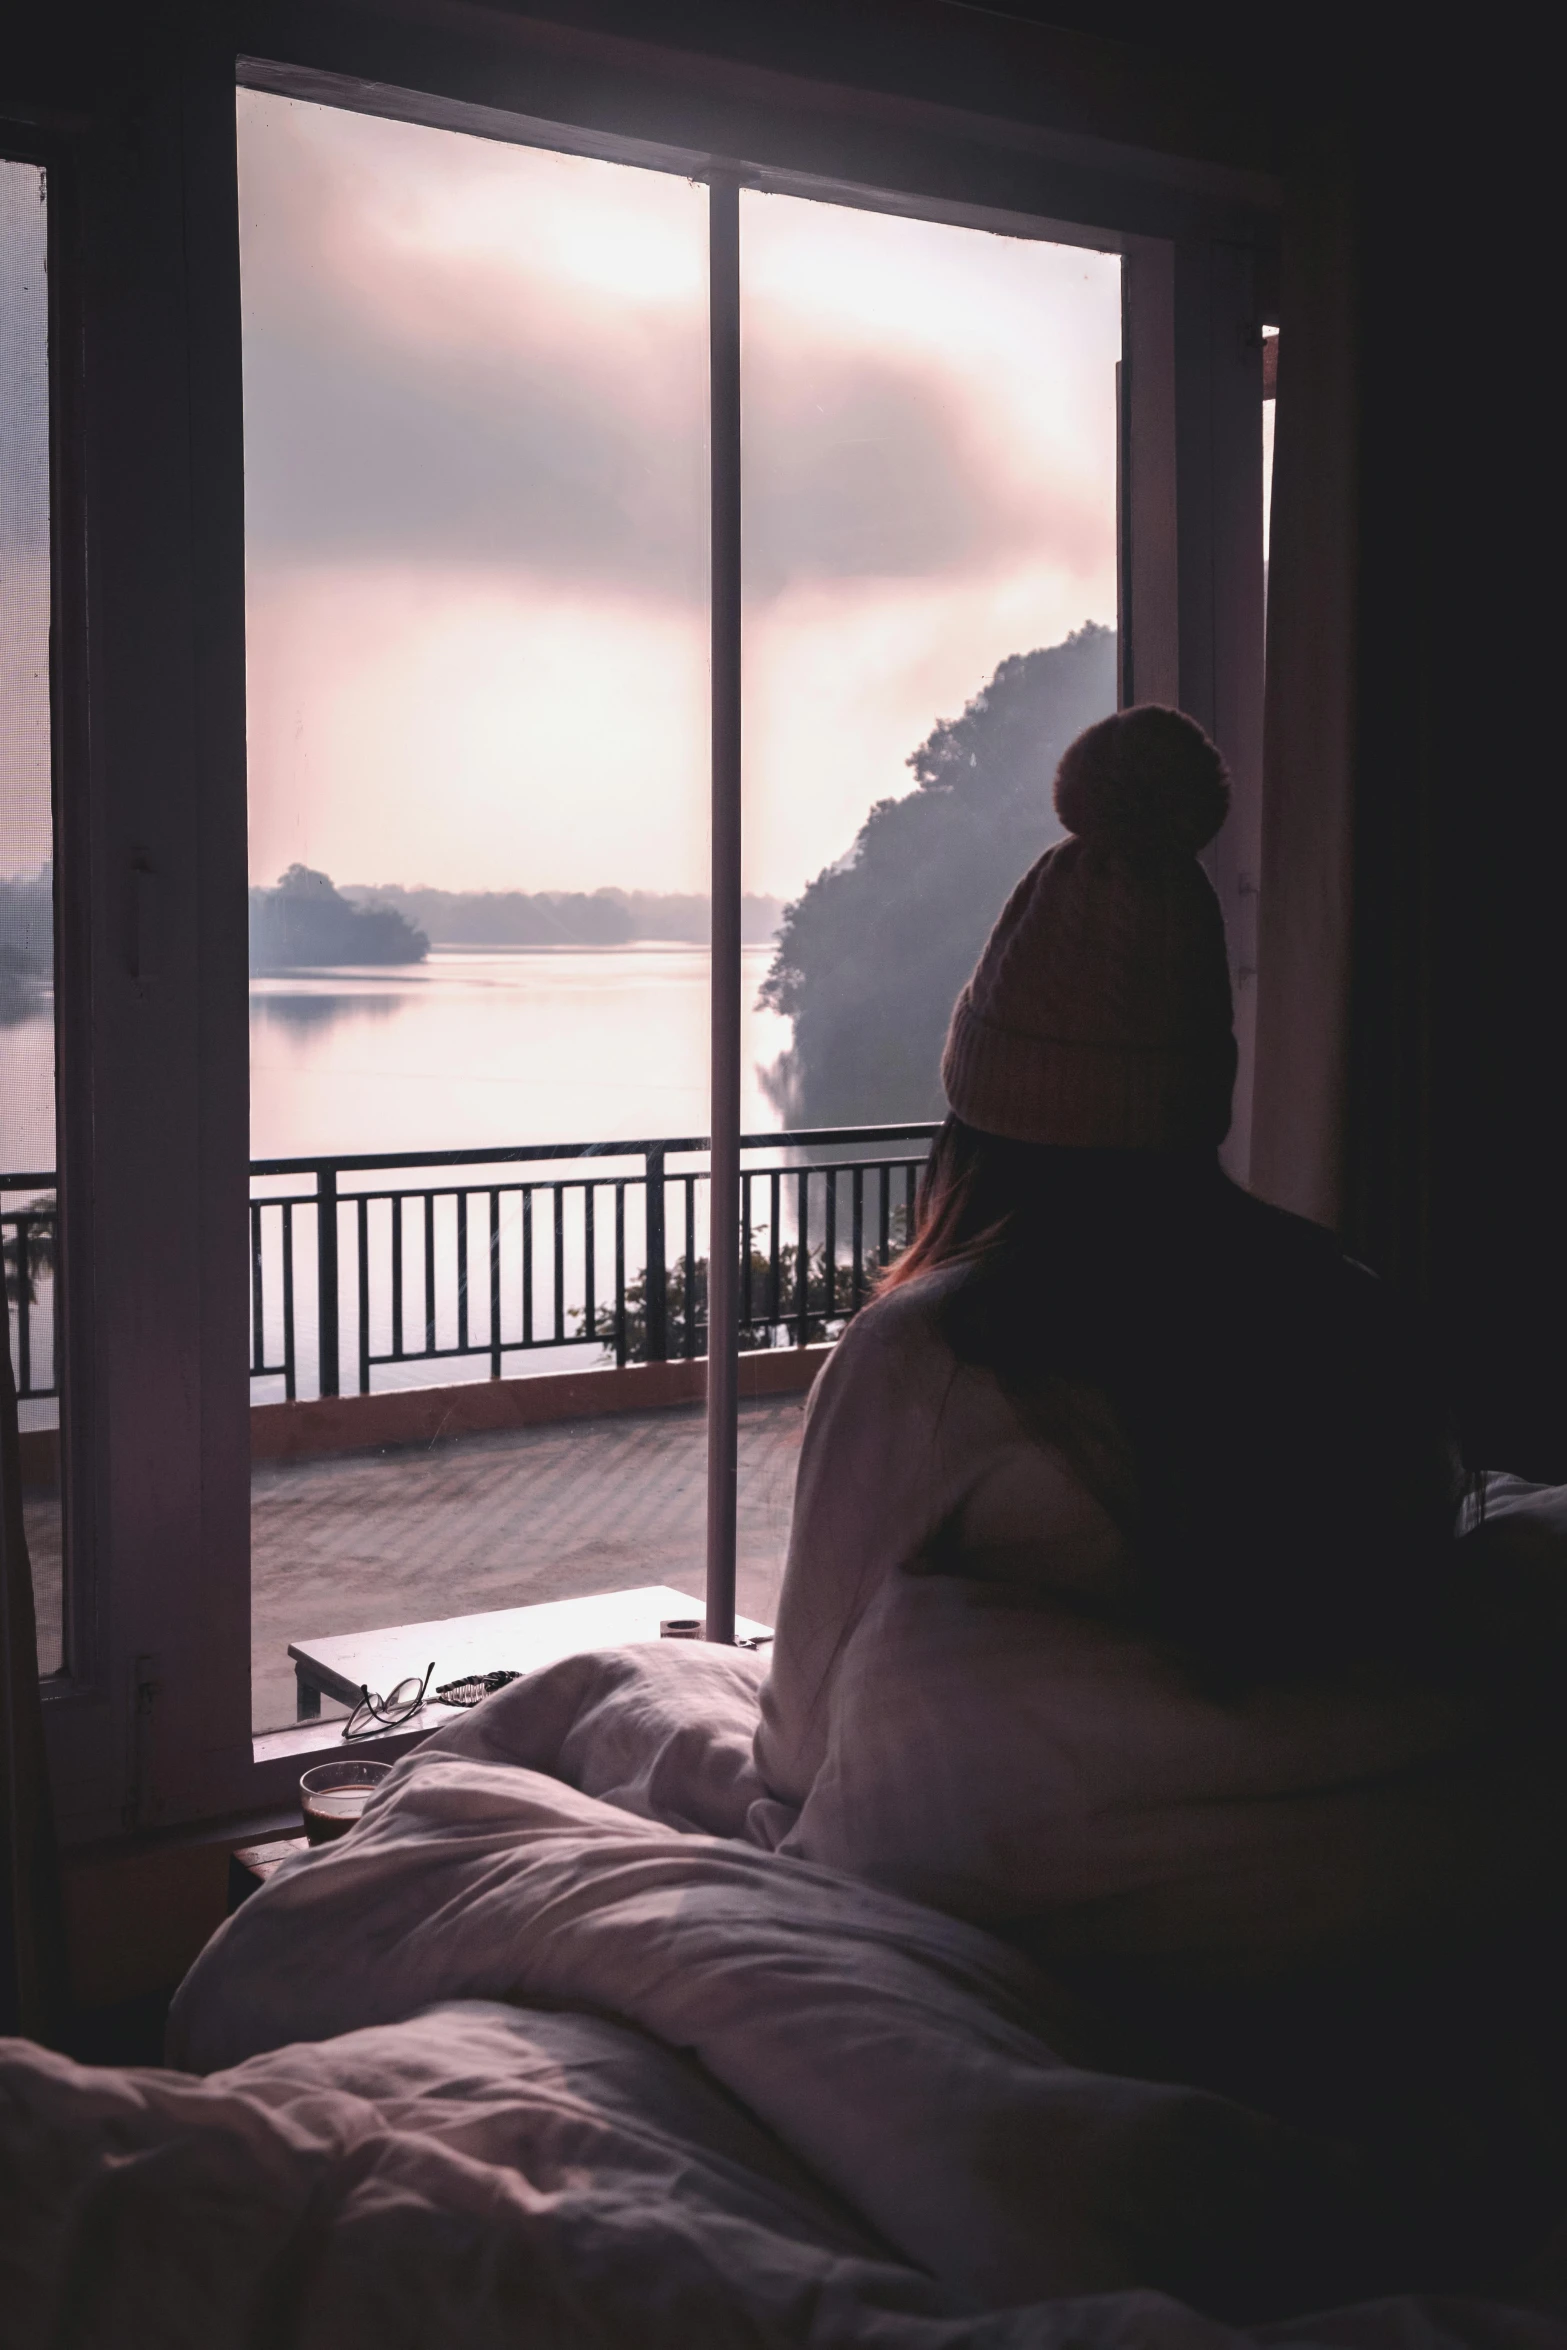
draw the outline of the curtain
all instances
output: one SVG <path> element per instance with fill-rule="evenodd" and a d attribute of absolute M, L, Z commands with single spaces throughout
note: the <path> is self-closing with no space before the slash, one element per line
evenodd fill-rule
<path fill-rule="evenodd" d="M 1259 923 L 1257 1045 L 1250 1170 L 1252 1188 L 1277 1204 L 1330 1226 L 1341 1222 L 1345 1184 L 1346 1043 L 1351 977 L 1356 691 L 1358 420 L 1355 220 L 1347 146 L 1342 134 L 1321 131 L 1305 144 L 1287 183 L 1281 266 L 1280 321 L 1268 598 L 1264 746 L 1264 817 Z"/>
<path fill-rule="evenodd" d="M 1488 105 L 1484 79 L 1507 59 L 1428 46 L 1398 53 L 1298 136 L 1286 185 L 1268 627 L 1253 1186 L 1267 1198 L 1336 1227 L 1354 1252 L 1427 1306 L 1435 1343 L 1446 1347 L 1456 1420 L 1470 1463 L 1567 1482 L 1567 1160 L 1559 1095 L 1567 1020 L 1558 612 L 1546 485 L 1559 432 L 1535 320 L 1552 265 L 1544 145 L 1523 133 L 1524 84 L 1508 77 L 1505 104 Z"/>

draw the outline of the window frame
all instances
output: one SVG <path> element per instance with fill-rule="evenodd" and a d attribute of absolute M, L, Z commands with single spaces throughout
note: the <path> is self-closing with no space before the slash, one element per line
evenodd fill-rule
<path fill-rule="evenodd" d="M 92 1502 L 88 1481 L 72 1467 L 91 1458 L 90 1252 L 84 1237 L 85 1198 L 76 1139 L 86 1088 L 68 1083 L 86 1052 L 82 991 L 66 979 L 83 961 L 79 879 L 88 857 L 79 784 L 86 751 L 80 393 L 79 137 L 71 129 L 0 119 L 0 159 L 32 165 L 44 175 L 46 191 L 47 364 L 50 582 L 50 734 L 54 955 L 56 1263 L 58 1295 L 59 1474 L 62 1521 L 62 1660 L 59 1670 L 42 1678 L 48 1697 L 69 1696 L 92 1682 L 100 1666 L 103 1631 L 91 1541 L 84 1536 Z"/>
<path fill-rule="evenodd" d="M 727 168 L 768 189 L 1120 252 L 1124 263 L 1122 601 L 1128 694 L 1176 702 L 1216 732 L 1236 778 L 1236 813 L 1213 866 L 1235 945 L 1242 1034 L 1261 813 L 1260 287 L 1275 262 L 1279 187 L 1265 175 L 944 105 L 474 12 L 463 31 L 324 9 L 306 23 L 261 1 L 240 43 L 200 33 L 86 133 L 50 139 L 65 192 L 57 273 L 51 178 L 51 301 L 61 302 L 60 374 L 50 356 L 57 439 L 57 828 L 60 840 L 61 1217 L 66 1341 L 67 1672 L 44 1686 L 58 1806 L 67 1840 L 257 1813 L 291 1800 L 300 1756 L 335 1740 L 332 1724 L 252 1737 L 249 1712 L 248 1129 L 243 475 L 235 93 L 237 83 L 474 133 L 680 170 Z M 1229 1159 L 1245 1175 L 1244 1114 Z"/>

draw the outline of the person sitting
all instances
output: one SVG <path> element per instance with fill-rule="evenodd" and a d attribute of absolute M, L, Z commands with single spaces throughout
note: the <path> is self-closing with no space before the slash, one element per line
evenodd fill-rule
<path fill-rule="evenodd" d="M 955 1008 L 941 1070 L 951 1113 L 930 1151 L 909 1246 L 835 1348 L 811 1396 L 755 1762 L 766 1791 L 751 1834 L 1003 1932 L 1097 2005 L 1119 2063 L 1205 2081 L 1314 2124 L 1397 2105 L 1389 2015 L 1432 2021 L 1411 1987 L 1540 1922 L 1541 1854 L 1559 1846 L 1562 1777 L 1526 1735 L 1498 1731 L 1511 1705 L 1483 1673 L 1463 1594 L 1479 1565 L 1457 1536 L 1465 1487 L 1434 1348 L 1417 1315 L 1320 1228 L 1251 1197 L 1220 1170 L 1237 1062 L 1223 916 L 1197 855 L 1221 826 L 1230 794 L 1220 753 L 1188 717 L 1143 705 L 1094 725 L 1062 757 L 1054 802 L 1067 833 L 1016 886 Z"/>

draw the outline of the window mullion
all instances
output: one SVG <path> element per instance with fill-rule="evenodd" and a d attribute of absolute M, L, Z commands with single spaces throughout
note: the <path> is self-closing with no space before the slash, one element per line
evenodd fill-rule
<path fill-rule="evenodd" d="M 708 1263 L 707 1492 L 705 1637 L 730 1644 L 734 1638 L 737 1513 L 738 1289 L 742 983 L 741 936 L 741 489 L 739 181 L 733 173 L 714 172 L 709 183 L 711 761 L 711 948 L 710 1190 Z"/>

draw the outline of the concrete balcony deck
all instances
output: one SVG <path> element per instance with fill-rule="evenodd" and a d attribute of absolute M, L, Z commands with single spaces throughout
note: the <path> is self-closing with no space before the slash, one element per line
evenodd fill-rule
<path fill-rule="evenodd" d="M 257 1731 L 285 1727 L 295 1719 L 295 1682 L 288 1641 L 660 1583 L 702 1590 L 706 1486 L 705 1428 L 700 1406 L 686 1406 L 454 1438 L 434 1445 L 258 1464 L 253 1472 L 252 1572 L 253 1723 Z M 803 1421 L 803 1394 L 741 1402 L 739 1429 L 739 1610 L 770 1624 L 775 1619 Z"/>

